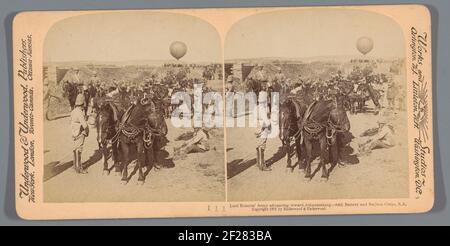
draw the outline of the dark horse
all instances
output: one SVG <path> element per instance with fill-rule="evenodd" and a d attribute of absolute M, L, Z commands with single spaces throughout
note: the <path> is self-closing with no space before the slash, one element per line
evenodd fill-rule
<path fill-rule="evenodd" d="M 112 158 L 114 162 L 115 172 L 118 173 L 121 171 L 118 153 L 118 135 L 117 128 L 118 121 L 121 117 L 123 113 L 123 110 L 119 110 L 117 106 L 111 101 L 104 100 L 100 100 L 97 102 L 98 112 L 96 123 L 97 131 L 98 132 L 97 139 L 98 145 L 102 152 L 103 156 L 104 166 L 103 170 L 103 174 L 109 175 L 110 172 L 108 166 L 108 144 L 111 144 L 112 152 Z"/>
<path fill-rule="evenodd" d="M 167 132 L 167 127 L 164 120 L 156 109 L 156 107 L 152 100 L 148 98 L 142 98 L 137 100 L 136 104 L 130 107 L 123 115 L 118 127 L 119 144 L 122 156 L 123 165 L 122 178 L 122 183 L 125 184 L 129 181 L 127 166 L 131 161 L 131 147 L 136 149 L 138 172 L 138 184 L 143 184 L 145 181 L 145 177 L 142 168 L 146 165 L 148 171 L 152 168 L 156 158 L 157 145 L 156 143 L 159 139 L 158 137 L 164 136 Z M 149 161 L 153 158 L 153 162 Z M 156 163 L 155 167 L 159 167 Z"/>
<path fill-rule="evenodd" d="M 334 128 L 334 131 L 348 131 L 350 128 L 350 124 L 346 112 L 342 106 L 342 96 L 337 96 L 335 100 L 326 100 L 314 102 L 309 106 L 304 115 L 301 123 L 302 133 L 302 140 L 304 141 L 306 152 L 306 163 L 305 178 L 312 179 L 313 175 L 311 172 L 311 163 L 313 159 L 313 154 L 312 150 L 314 142 L 318 142 L 320 146 L 320 162 L 318 169 L 322 169 L 322 180 L 328 180 L 329 175 L 329 171 L 326 167 L 325 163 L 329 160 L 330 154 L 330 150 L 336 150 L 338 149 L 336 141 L 326 141 L 333 135 L 329 135 L 330 128 Z M 337 164 L 337 156 L 332 156 L 334 160 L 332 162 Z"/>
<path fill-rule="evenodd" d="M 162 100 L 158 98 L 146 98 L 141 100 L 143 104 L 147 105 L 147 131 L 150 132 L 151 136 L 150 142 L 146 143 L 146 163 L 152 163 L 156 169 L 161 169 L 161 163 L 159 163 L 157 158 L 157 154 L 166 143 L 167 141 L 166 136 L 168 132 L 168 128 L 164 117 L 164 113 L 165 109 L 163 107 Z"/>
<path fill-rule="evenodd" d="M 94 101 L 97 95 L 97 89 L 91 83 L 86 90 L 84 90 L 85 101 L 85 105 L 84 110 L 85 108 L 85 112 L 86 116 L 88 113 L 88 109 L 90 104 L 93 108 L 91 109 L 94 109 L 94 105 L 95 106 L 93 101 Z"/>
<path fill-rule="evenodd" d="M 341 162 L 341 148 L 344 144 L 343 142 L 344 134 L 349 132 L 350 128 L 350 123 L 346 113 L 345 105 L 344 104 L 345 100 L 345 96 L 340 95 L 336 97 L 335 107 L 330 113 L 330 114 L 326 129 L 326 134 L 327 142 L 329 149 L 329 156 L 331 159 L 331 165 L 334 166 Z"/>
<path fill-rule="evenodd" d="M 286 168 L 293 172 L 295 165 L 291 165 L 291 144 L 292 140 L 296 141 L 294 146 L 296 151 L 298 161 L 296 162 L 300 169 L 305 166 L 301 165 L 302 156 L 301 154 L 303 146 L 300 139 L 301 133 L 299 125 L 308 106 L 302 102 L 294 97 L 287 97 L 282 103 L 280 109 L 280 126 L 279 137 L 281 141 L 287 157 L 287 164 Z"/>

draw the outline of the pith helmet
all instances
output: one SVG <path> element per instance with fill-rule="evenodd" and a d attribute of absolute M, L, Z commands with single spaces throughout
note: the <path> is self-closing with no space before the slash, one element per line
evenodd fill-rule
<path fill-rule="evenodd" d="M 83 94 L 78 94 L 76 98 L 75 105 L 75 106 L 79 106 L 84 105 L 85 99 Z"/>

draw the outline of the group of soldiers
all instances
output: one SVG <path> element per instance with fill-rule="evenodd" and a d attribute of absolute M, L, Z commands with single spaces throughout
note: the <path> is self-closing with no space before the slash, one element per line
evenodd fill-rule
<path fill-rule="evenodd" d="M 184 91 L 193 95 L 193 88 L 195 83 L 202 83 L 205 90 L 211 89 L 207 85 L 208 78 L 212 78 L 212 72 L 215 67 L 204 67 L 202 77 L 200 78 L 190 78 L 191 69 L 187 66 L 182 67 L 175 67 L 164 72 L 155 72 L 143 78 L 139 81 L 121 80 L 113 78 L 108 81 L 100 78 L 97 71 L 91 71 L 92 77 L 83 79 L 78 68 L 69 70 L 63 80 L 65 86 L 76 88 L 66 94 L 73 110 L 75 99 L 77 94 L 84 94 L 85 103 L 84 104 L 84 111 L 87 116 L 92 109 L 93 99 L 97 97 L 111 97 L 121 96 L 134 99 L 141 97 L 149 97 L 156 98 L 164 104 L 162 109 L 167 117 L 170 115 L 171 108 L 170 103 L 170 98 L 173 93 L 180 91 Z"/>
<path fill-rule="evenodd" d="M 157 102 L 156 106 L 169 118 L 173 105 L 170 104 L 170 98 L 173 92 L 184 91 L 193 94 L 193 87 L 194 83 L 202 83 L 206 85 L 208 79 L 211 75 L 212 68 L 204 68 L 203 76 L 208 75 L 207 78 L 193 79 L 189 79 L 190 68 L 188 65 L 180 68 L 167 70 L 165 74 L 159 73 L 154 73 L 147 77 L 143 78 L 141 82 L 120 81 L 114 78 L 108 82 L 100 78 L 97 71 L 91 72 L 92 76 L 87 79 L 81 75 L 80 69 L 76 68 L 69 70 L 63 80 L 65 86 L 72 89 L 66 93 L 71 105 L 71 130 L 73 142 L 74 168 L 76 172 L 81 174 L 88 173 L 82 164 L 81 157 L 85 139 L 89 134 L 89 124 L 94 124 L 89 120 L 95 120 L 95 114 L 96 106 L 95 100 L 99 98 L 124 99 L 128 100 L 124 108 L 136 103 L 138 99 L 149 98 Z M 187 152 L 198 150 L 194 148 L 201 141 L 197 141 L 193 144 L 186 144 Z M 205 132 L 197 129 L 194 135 Z"/>
<path fill-rule="evenodd" d="M 380 74 L 374 75 L 369 72 L 365 74 L 359 67 L 354 67 L 353 71 L 345 77 L 340 70 L 333 72 L 329 78 L 325 80 L 320 78 L 315 79 L 303 78 L 300 73 L 296 80 L 287 77 L 283 72 L 281 67 L 276 67 L 276 73 L 270 77 L 266 73 L 263 65 L 257 65 L 245 80 L 245 83 L 250 84 L 253 82 L 260 86 L 256 88 L 251 86 L 246 88 L 252 90 L 258 89 L 262 93 L 279 92 L 281 97 L 289 95 L 297 96 L 309 104 L 315 101 L 326 100 L 335 100 L 337 96 L 343 96 L 346 109 L 352 111 L 352 103 L 362 103 L 362 109 L 365 103 L 365 100 L 370 99 L 373 101 L 376 113 L 383 109 L 390 110 L 396 109 L 403 110 L 403 103 L 401 100 L 401 86 L 397 85 L 392 79 L 384 74 Z M 368 130 L 369 133 L 362 134 L 361 137 L 364 141 L 359 145 L 361 153 L 367 153 L 376 148 L 384 148 L 391 147 L 395 144 L 393 140 L 394 130 L 389 118 L 382 114 L 377 121 L 378 127 Z M 271 169 L 264 160 L 264 151 L 267 140 L 267 136 L 270 131 L 271 126 L 267 124 L 261 127 L 255 134 L 257 138 L 257 144 L 256 148 L 257 154 L 257 165 L 261 171 L 270 171 Z M 226 91 L 235 91 L 237 86 L 232 74 L 227 78 Z M 352 99 L 351 97 L 356 98 L 361 98 L 361 101 Z M 398 99 L 398 108 L 394 107 Z M 268 114 L 270 118 L 270 101 Z"/>
<path fill-rule="evenodd" d="M 140 82 L 122 81 L 114 79 L 108 82 L 101 78 L 96 71 L 92 72 L 92 76 L 88 79 L 81 77 L 79 69 L 73 69 L 64 80 L 69 83 L 76 85 L 77 89 L 73 101 L 71 116 L 71 126 L 74 143 L 74 166 L 78 173 L 86 173 L 81 164 L 81 154 L 85 138 L 90 133 L 87 121 L 94 108 L 94 99 L 98 97 L 117 97 L 124 96 L 131 99 L 130 104 L 135 103 L 133 99 L 145 97 L 150 97 L 160 101 L 159 105 L 168 118 L 174 105 L 170 104 L 171 95 L 178 91 L 184 91 L 193 94 L 193 83 L 202 83 L 206 85 L 214 68 L 205 68 L 201 79 L 189 79 L 190 67 L 186 66 L 161 73 L 154 73 L 144 78 Z M 396 100 L 401 100 L 399 94 L 399 87 L 389 79 L 372 76 L 371 82 L 365 76 L 344 76 L 340 70 L 330 75 L 329 79 L 318 79 L 304 78 L 299 74 L 296 79 L 288 78 L 283 72 L 282 67 L 277 67 L 275 75 L 268 77 L 263 65 L 257 65 L 246 79 L 246 82 L 251 81 L 260 86 L 258 92 L 279 92 L 281 96 L 288 94 L 297 95 L 307 102 L 334 99 L 338 95 L 348 95 L 352 93 L 362 97 L 369 93 L 368 86 L 375 90 L 380 92 L 377 98 L 372 98 L 376 107 L 382 108 L 381 103 L 385 108 L 394 109 Z M 237 84 L 231 74 L 226 81 L 226 91 L 237 91 Z M 265 125 L 257 134 L 263 146 L 268 138 L 260 137 L 266 134 L 271 125 Z M 368 140 L 370 146 L 376 146 L 380 142 Z M 389 128 L 384 128 L 379 132 L 389 132 Z M 262 170 L 270 169 L 262 163 Z M 204 133 L 204 131 L 198 128 L 196 132 Z M 386 125 L 385 121 L 379 124 Z M 270 112 L 270 101 L 269 103 L 269 114 Z M 380 104 L 378 99 L 382 99 Z M 207 139 L 202 135 L 202 139 Z"/>
<path fill-rule="evenodd" d="M 340 95 L 345 97 L 345 107 L 352 113 L 363 112 L 366 100 L 372 100 L 375 107 L 376 112 L 383 108 L 404 110 L 404 89 L 391 78 L 382 73 L 378 74 L 373 74 L 365 69 L 355 66 L 351 72 L 345 76 L 340 69 L 335 72 L 331 72 L 328 79 L 316 78 L 305 78 L 299 73 L 296 78 L 288 77 L 283 73 L 281 66 L 276 68 L 276 72 L 271 77 L 266 72 L 263 65 L 256 65 L 244 81 L 244 84 L 251 85 L 246 88 L 255 91 L 279 92 L 281 96 L 288 94 L 295 95 L 299 95 L 304 101 L 309 103 L 313 101 L 326 100 L 334 100 L 336 96 Z M 226 83 L 226 91 L 235 91 L 238 86 L 233 75 L 228 75 Z M 258 88 L 251 88 L 252 81 L 256 84 Z M 359 111 L 354 108 L 359 106 Z"/>

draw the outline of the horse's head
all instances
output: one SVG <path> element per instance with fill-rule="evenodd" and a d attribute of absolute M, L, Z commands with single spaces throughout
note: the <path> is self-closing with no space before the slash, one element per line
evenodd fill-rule
<path fill-rule="evenodd" d="M 67 96 L 73 94 L 76 90 L 76 86 L 68 81 L 65 81 L 63 84 L 62 90 L 63 88 L 63 93 Z"/>
<path fill-rule="evenodd" d="M 152 106 L 151 99 L 146 97 L 142 97 L 144 98 L 137 98 L 136 103 L 132 108 L 127 119 L 126 123 L 134 126 L 139 128 L 143 128 L 146 126 L 147 122 L 147 117 L 152 110 Z"/>
<path fill-rule="evenodd" d="M 329 118 L 332 124 L 339 127 L 341 130 L 345 131 L 349 131 L 350 129 L 350 122 L 347 115 L 345 108 L 343 107 L 344 101 L 344 96 L 340 95 L 337 95 L 334 103 L 335 107 L 331 112 Z"/>
<path fill-rule="evenodd" d="M 283 146 L 284 145 L 288 144 L 289 140 L 290 137 L 296 132 L 298 128 L 296 122 L 297 121 L 296 112 L 294 104 L 291 99 L 286 99 L 280 106 L 280 126 L 279 137 L 282 142 Z"/>
<path fill-rule="evenodd" d="M 107 139 L 113 137 L 111 136 L 114 132 L 115 123 L 114 120 L 114 114 L 113 110 L 109 104 L 105 103 L 101 103 L 99 107 L 96 124 L 98 133 L 97 138 L 97 142 L 102 145 L 106 144 Z"/>
<path fill-rule="evenodd" d="M 168 132 L 167 124 L 166 123 L 164 118 L 162 114 L 157 111 L 151 111 L 153 112 L 148 112 L 147 119 L 148 126 L 154 131 L 158 134 L 162 136 L 166 136 Z"/>

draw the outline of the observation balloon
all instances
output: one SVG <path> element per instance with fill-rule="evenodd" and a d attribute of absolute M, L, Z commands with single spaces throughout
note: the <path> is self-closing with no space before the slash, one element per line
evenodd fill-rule
<path fill-rule="evenodd" d="M 176 41 L 171 44 L 169 49 L 172 56 L 178 60 L 183 57 L 186 53 L 187 52 L 187 48 L 186 44 L 180 41 Z"/>
<path fill-rule="evenodd" d="M 359 52 L 360 52 L 364 55 L 365 55 L 370 52 L 373 48 L 373 41 L 371 38 L 367 37 L 362 37 L 358 39 L 357 42 L 356 46 Z"/>

